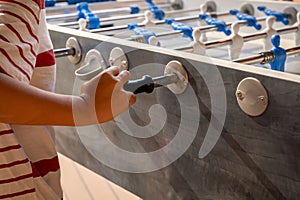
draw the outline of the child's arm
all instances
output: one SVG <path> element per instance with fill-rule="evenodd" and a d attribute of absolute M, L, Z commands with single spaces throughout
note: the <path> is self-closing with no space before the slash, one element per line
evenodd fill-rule
<path fill-rule="evenodd" d="M 118 67 L 111 67 L 93 79 L 83 85 L 80 96 L 62 95 L 41 90 L 32 86 L 26 85 L 5 75 L 0 73 L 0 122 L 14 124 L 39 125 L 61 125 L 72 126 L 87 125 L 105 122 L 110 120 L 127 109 L 129 105 L 133 104 L 135 101 L 135 96 L 131 93 L 123 90 L 123 84 L 129 80 L 129 71 L 124 71 L 120 72 Z"/>

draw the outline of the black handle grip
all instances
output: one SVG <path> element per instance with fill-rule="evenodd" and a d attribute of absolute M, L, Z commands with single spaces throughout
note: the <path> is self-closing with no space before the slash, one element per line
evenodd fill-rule
<path fill-rule="evenodd" d="M 150 76 L 146 75 L 141 78 L 141 79 L 130 81 L 124 84 L 123 88 L 128 91 L 135 93 L 133 94 L 144 93 L 142 92 L 148 93 L 152 93 L 154 89 L 154 84 L 153 80 Z"/>

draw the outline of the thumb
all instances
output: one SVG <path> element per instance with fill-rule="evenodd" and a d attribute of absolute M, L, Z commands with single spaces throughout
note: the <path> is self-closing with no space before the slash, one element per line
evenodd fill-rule
<path fill-rule="evenodd" d="M 130 92 L 128 92 L 129 98 L 129 105 L 133 105 L 136 101 L 136 95 Z"/>

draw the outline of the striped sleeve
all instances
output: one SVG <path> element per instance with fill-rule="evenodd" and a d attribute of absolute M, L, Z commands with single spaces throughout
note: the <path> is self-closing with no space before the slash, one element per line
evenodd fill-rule
<path fill-rule="evenodd" d="M 0 53 L 1 57 L 0 64 L 0 68 L 2 72 L 21 81 L 29 83 L 34 67 L 36 63 L 36 58 L 38 53 L 39 47 L 39 40 L 38 36 L 39 30 L 39 25 L 40 5 L 36 1 L 28 0 L 0 0 Z"/>
<path fill-rule="evenodd" d="M 42 9 L 41 12 L 40 16 L 39 35 L 39 40 L 40 40 L 37 58 L 35 67 L 47 67 L 55 65 L 55 58 L 54 54 L 53 47 L 50 37 L 48 33 L 45 16 L 46 16 L 45 9 Z"/>
<path fill-rule="evenodd" d="M 0 185 L 0 199 L 15 199 L 19 198 L 26 199 L 34 199 L 36 190 L 34 184 L 33 179 L 33 175 L 31 165 L 29 160 L 26 156 L 14 134 L 14 131 L 7 125 L 0 123 Z"/>
<path fill-rule="evenodd" d="M 5 125 L 0 123 L 0 199 L 27 200 L 53 200 L 62 199 L 62 190 L 60 184 L 60 170 L 54 142 L 54 132 L 52 127 Z M 24 83 L 32 85 L 48 91 L 53 91 L 55 78 L 55 61 L 52 44 L 46 26 L 44 4 L 44 0 L 0 0 L 0 52 L 1 56 L 0 65 L 0 72 L 4 73 Z"/>

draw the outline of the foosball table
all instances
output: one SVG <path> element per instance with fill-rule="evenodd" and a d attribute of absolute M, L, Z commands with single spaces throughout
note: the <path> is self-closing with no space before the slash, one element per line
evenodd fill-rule
<path fill-rule="evenodd" d="M 191 199 L 298 199 L 300 195 L 300 24 L 300 4 L 291 2 L 234 0 L 228 1 L 152 0 L 83 2 L 69 0 L 65 2 L 46 1 L 48 26 L 53 43 L 57 60 L 57 74 L 56 93 L 78 95 L 82 84 L 111 66 L 116 65 L 131 72 L 131 80 L 124 85 L 124 89 L 133 92 L 137 95 L 137 102 L 127 111 L 110 122 L 98 125 L 79 127 L 56 127 L 57 148 L 59 152 L 144 199 L 182 200 Z"/>

